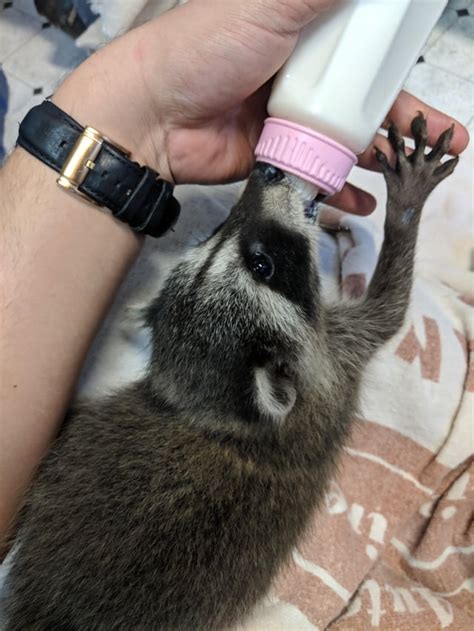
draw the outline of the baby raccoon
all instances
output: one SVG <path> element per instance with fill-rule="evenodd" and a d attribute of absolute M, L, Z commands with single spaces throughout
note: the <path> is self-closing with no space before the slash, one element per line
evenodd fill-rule
<path fill-rule="evenodd" d="M 431 190 L 454 169 L 457 159 L 439 164 L 449 145 L 453 130 L 445 131 L 430 154 L 425 155 L 426 123 L 420 115 L 411 124 L 417 149 L 407 158 L 401 136 L 393 126 L 389 136 L 398 158 L 393 169 L 382 152 L 377 152 L 388 186 L 385 240 L 375 274 L 364 298 L 350 305 L 324 305 L 320 297 L 314 226 L 308 223 L 299 194 L 282 172 L 266 164 L 257 165 L 239 202 L 219 230 L 179 263 L 146 314 L 154 346 L 146 378 L 98 402 L 84 403 L 69 413 L 60 434 L 42 465 L 18 519 L 16 552 L 7 581 L 5 609 L 8 631 L 223 630 L 242 620 L 268 591 L 275 576 L 297 544 L 323 494 L 355 412 L 362 371 L 377 349 L 400 329 L 409 300 L 416 240 L 422 207 Z"/>

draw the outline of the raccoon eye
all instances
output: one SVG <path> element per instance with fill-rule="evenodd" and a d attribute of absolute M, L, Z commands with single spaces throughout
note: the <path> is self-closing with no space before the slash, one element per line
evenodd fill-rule
<path fill-rule="evenodd" d="M 261 251 L 257 250 L 251 255 L 250 260 L 250 268 L 252 272 L 261 278 L 266 281 L 270 280 L 273 275 L 274 271 L 274 264 L 272 258 L 266 254 Z"/>

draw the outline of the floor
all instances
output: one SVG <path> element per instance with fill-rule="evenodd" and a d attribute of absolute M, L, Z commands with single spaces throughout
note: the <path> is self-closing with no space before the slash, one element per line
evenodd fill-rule
<path fill-rule="evenodd" d="M 38 103 L 52 92 L 60 79 L 85 58 L 85 53 L 75 47 L 73 40 L 52 26 L 36 13 L 33 0 L 15 0 L 7 2 L 0 0 L 0 64 L 7 79 L 10 94 L 5 126 L 4 144 L 7 150 L 14 146 L 19 123 L 29 108 Z M 432 105 L 447 112 L 469 127 L 474 134 L 474 0 L 450 0 L 446 9 L 429 39 L 421 56 L 406 82 L 407 89 Z"/>

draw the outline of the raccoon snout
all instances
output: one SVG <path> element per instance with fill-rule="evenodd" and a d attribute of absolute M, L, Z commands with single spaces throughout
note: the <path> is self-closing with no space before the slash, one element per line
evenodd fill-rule
<path fill-rule="evenodd" d="M 284 172 L 280 169 L 270 164 L 262 162 L 258 162 L 256 166 L 257 170 L 258 170 L 263 174 L 265 181 L 269 183 L 273 183 L 281 181 L 285 176 Z"/>

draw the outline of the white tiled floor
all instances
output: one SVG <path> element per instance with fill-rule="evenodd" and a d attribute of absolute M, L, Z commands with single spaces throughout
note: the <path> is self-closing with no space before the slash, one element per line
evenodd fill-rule
<path fill-rule="evenodd" d="M 47 23 L 45 19 L 37 15 L 33 0 L 15 0 L 8 2 L 0 1 L 0 62 L 7 77 L 10 91 L 9 109 L 5 126 L 5 144 L 7 148 L 12 147 L 16 139 L 18 124 L 29 108 L 51 93 L 61 78 L 85 58 L 84 52 L 77 49 L 71 39 Z M 474 118 L 474 0 L 450 0 L 449 4 L 430 37 L 423 52 L 423 61 L 417 64 L 408 78 L 406 86 L 412 93 L 458 119 L 472 130 Z"/>
<path fill-rule="evenodd" d="M 454 73 L 464 78 L 474 81 L 474 57 L 473 52 L 474 30 L 474 17 L 469 15 L 459 18 L 452 27 L 447 30 L 446 33 L 429 48 L 425 55 L 426 62 L 433 65 Z"/>
<path fill-rule="evenodd" d="M 86 57 L 85 53 L 73 45 L 71 38 L 56 28 L 52 27 L 41 31 L 38 35 L 30 39 L 14 52 L 8 56 L 4 62 L 4 69 L 6 73 L 16 77 L 28 85 L 37 86 L 48 85 L 58 80 L 63 74 L 68 72 L 82 61 Z M 27 20 L 27 15 L 21 17 Z"/>
<path fill-rule="evenodd" d="M 0 53 L 2 62 L 21 48 L 28 42 L 40 31 L 42 26 L 39 20 L 14 10 L 3 10 L 0 22 Z"/>
<path fill-rule="evenodd" d="M 474 83 L 455 74 L 427 63 L 421 63 L 414 67 L 405 85 L 406 89 L 421 99 L 440 110 L 445 111 L 464 124 L 468 123 L 474 114 Z"/>
<path fill-rule="evenodd" d="M 13 4 L 15 8 L 24 13 L 32 15 L 37 17 L 37 12 L 34 4 L 34 0 L 13 0 Z"/>
<path fill-rule="evenodd" d="M 42 17 L 37 14 L 33 0 L 15 0 L 8 2 L 0 1 L 0 63 L 7 78 L 9 89 L 9 106 L 5 124 L 5 132 L 4 143 L 7 150 L 13 146 L 16 139 L 19 123 L 30 108 L 52 93 L 61 79 L 86 57 L 84 51 L 77 49 L 72 39 L 53 27 Z"/>

